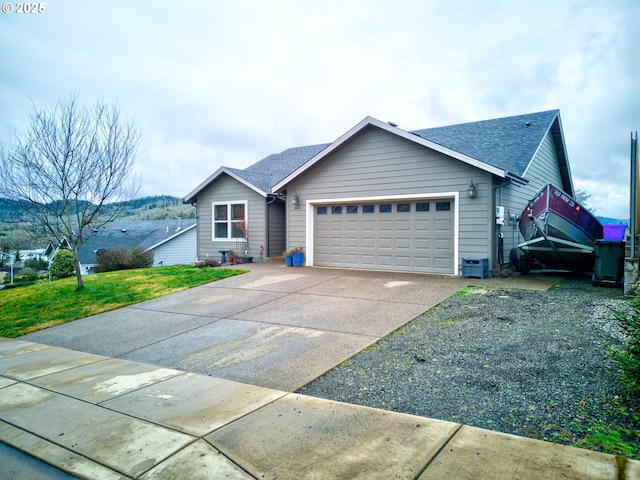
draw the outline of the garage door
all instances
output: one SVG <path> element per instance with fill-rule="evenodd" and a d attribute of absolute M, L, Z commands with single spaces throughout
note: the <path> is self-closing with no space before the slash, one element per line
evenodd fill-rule
<path fill-rule="evenodd" d="M 454 207 L 452 199 L 427 200 L 327 205 L 315 205 L 314 210 L 314 264 L 319 266 L 450 274 L 454 273 Z"/>

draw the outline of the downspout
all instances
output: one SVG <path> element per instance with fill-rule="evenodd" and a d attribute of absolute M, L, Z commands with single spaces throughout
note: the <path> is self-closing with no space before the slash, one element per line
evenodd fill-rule
<path fill-rule="evenodd" d="M 196 210 L 196 261 L 199 260 L 200 252 L 200 231 L 201 229 L 197 226 L 199 222 L 199 213 L 197 207 L 197 198 L 195 198 L 195 199 L 191 201 L 191 206 L 195 208 Z"/>
<path fill-rule="evenodd" d="M 269 221 L 270 213 L 270 206 L 278 200 L 278 194 L 268 193 L 266 198 L 265 209 L 265 241 L 264 256 L 266 260 L 270 255 L 270 246 L 269 237 L 270 219 Z"/>
<path fill-rule="evenodd" d="M 267 193 L 265 208 L 265 244 L 264 255 L 266 260 L 270 255 L 269 229 L 270 222 L 269 221 L 270 206 L 280 199 L 286 198 L 287 197 L 279 193 Z"/>
<path fill-rule="evenodd" d="M 636 229 L 639 227 L 636 224 L 636 214 L 637 188 L 638 188 L 637 184 L 638 142 L 638 135 L 636 131 L 634 140 L 633 132 L 631 132 L 631 150 L 630 201 L 630 258 L 636 258 Z"/>
<path fill-rule="evenodd" d="M 494 213 L 492 217 L 493 221 L 493 240 L 492 250 L 494 254 L 494 268 L 493 273 L 495 277 L 496 273 L 496 265 L 498 265 L 499 259 L 504 257 L 500 255 L 500 244 L 503 242 L 499 242 L 499 236 L 501 233 L 501 228 L 497 225 L 495 213 L 498 205 L 497 197 L 497 190 L 502 188 L 508 185 L 512 182 L 511 178 L 507 177 L 505 181 L 501 183 L 494 186 L 492 190 L 493 190 L 492 198 L 493 208 Z"/>

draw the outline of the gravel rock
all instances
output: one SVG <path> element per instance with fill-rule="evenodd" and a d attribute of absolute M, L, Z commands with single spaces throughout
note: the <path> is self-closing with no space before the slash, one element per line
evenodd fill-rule
<path fill-rule="evenodd" d="M 607 415 L 615 415 L 617 401 L 626 394 L 616 368 L 608 361 L 607 346 L 619 346 L 625 339 L 609 308 L 629 308 L 621 289 L 593 287 L 587 277 L 573 276 L 564 279 L 547 291 L 492 289 L 473 287 L 458 293 L 300 390 L 304 394 L 345 402 L 451 421 L 508 433 L 571 444 L 579 443 L 593 421 L 604 421 Z"/>

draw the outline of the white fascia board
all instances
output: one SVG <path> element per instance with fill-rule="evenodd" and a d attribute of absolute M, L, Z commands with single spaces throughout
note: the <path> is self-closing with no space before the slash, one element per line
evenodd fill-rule
<path fill-rule="evenodd" d="M 296 170 L 290 174 L 273 187 L 272 191 L 277 192 L 283 188 L 292 180 L 313 166 L 340 146 L 346 141 L 373 121 L 378 121 L 372 117 L 367 116 L 360 122 L 332 143 L 327 147 L 317 154 Z"/>
<path fill-rule="evenodd" d="M 570 165 L 561 120 L 559 111 L 558 111 L 549 126 L 545 135 L 551 135 L 552 142 L 554 143 L 554 149 L 556 148 L 555 141 L 553 137 L 553 128 L 556 122 L 557 122 L 561 140 L 562 148 L 565 158 L 568 177 L 568 181 L 571 187 L 572 192 L 566 192 L 568 193 L 575 194 Z M 542 146 L 543 142 L 540 142 L 537 147 L 524 172 L 522 177 L 526 177 L 528 171 Z M 562 178 L 562 171 L 559 172 Z"/>
<path fill-rule="evenodd" d="M 262 196 L 266 198 L 267 196 L 267 192 L 265 192 L 260 189 L 248 181 L 246 180 L 234 173 L 225 169 L 224 173 L 226 173 L 233 178 L 244 185 Z"/>
<path fill-rule="evenodd" d="M 527 174 L 531 166 L 533 161 L 536 157 L 544 142 L 539 142 L 538 146 L 537 146 L 524 171 L 522 177 L 526 177 Z M 556 114 L 556 115 L 549 125 L 549 126 L 545 133 L 544 138 L 547 135 L 551 134 L 552 136 L 551 130 L 556 119 L 558 119 L 558 114 Z M 565 152 L 566 154 L 566 150 L 565 148 Z M 553 137 L 552 140 L 553 142 Z M 555 144 L 554 147 L 555 149 Z"/>
<path fill-rule="evenodd" d="M 311 199 L 306 201 L 305 206 L 305 217 L 306 229 L 305 234 L 306 266 L 313 266 L 314 250 L 314 210 L 315 206 L 320 205 L 343 203 L 377 202 L 399 200 L 414 200 L 439 198 L 452 198 L 454 201 L 454 268 L 453 275 L 458 277 L 459 271 L 458 263 L 459 259 L 459 221 L 460 217 L 459 204 L 459 191 L 451 192 L 439 192 L 377 196 L 333 198 L 329 199 Z"/>
<path fill-rule="evenodd" d="M 423 138 L 419 136 L 375 119 L 375 123 L 371 124 L 397 135 L 408 140 L 456 159 L 475 167 L 505 179 L 507 173 L 502 169 L 495 167 L 473 158 Z"/>
<path fill-rule="evenodd" d="M 562 148 L 564 152 L 565 156 L 567 173 L 568 173 L 568 180 L 571 186 L 572 191 L 572 195 L 575 195 L 575 188 L 573 184 L 572 174 L 571 171 L 569 158 L 566 145 L 565 138 L 561 121 L 560 112 L 558 111 L 555 119 L 550 128 L 552 129 L 555 121 L 559 122 L 558 123 L 558 127 L 560 132 L 560 137 L 562 141 Z"/>
<path fill-rule="evenodd" d="M 183 203 L 189 203 L 196 197 L 198 193 L 202 190 L 220 175 L 225 169 L 224 167 L 221 167 L 212 174 L 193 190 L 183 199 Z"/>
<path fill-rule="evenodd" d="M 276 192 L 282 189 L 292 180 L 313 166 L 367 126 L 371 125 L 420 145 L 454 158 L 475 167 L 505 179 L 508 173 L 503 170 L 485 163 L 456 151 L 425 139 L 419 136 L 388 124 L 369 116 L 368 116 L 340 137 L 329 146 L 316 155 L 273 187 L 273 191 Z"/>
<path fill-rule="evenodd" d="M 262 196 L 266 198 L 267 196 L 267 192 L 262 191 L 254 185 L 247 181 L 228 169 L 227 167 L 221 167 L 210 176 L 190 193 L 184 197 L 183 203 L 190 203 L 197 195 L 201 191 L 222 174 L 225 173 L 244 185 L 253 190 Z"/>

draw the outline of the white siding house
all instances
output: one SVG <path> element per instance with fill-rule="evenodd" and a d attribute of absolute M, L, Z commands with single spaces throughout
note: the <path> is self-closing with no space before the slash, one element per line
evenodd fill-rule
<path fill-rule="evenodd" d="M 181 219 L 176 220 L 128 221 L 118 222 L 102 228 L 85 241 L 79 250 L 79 257 L 82 273 L 87 274 L 93 273 L 93 269 L 96 263 L 96 255 L 100 250 L 110 248 L 127 248 L 140 247 L 154 252 L 154 266 L 185 265 L 194 263 L 197 259 L 197 227 L 194 219 Z"/>
<path fill-rule="evenodd" d="M 146 249 L 154 252 L 154 265 L 162 265 L 166 266 L 173 265 L 188 265 L 196 262 L 197 258 L 197 227 L 195 223 L 176 232 L 170 237 L 155 244 Z"/>

